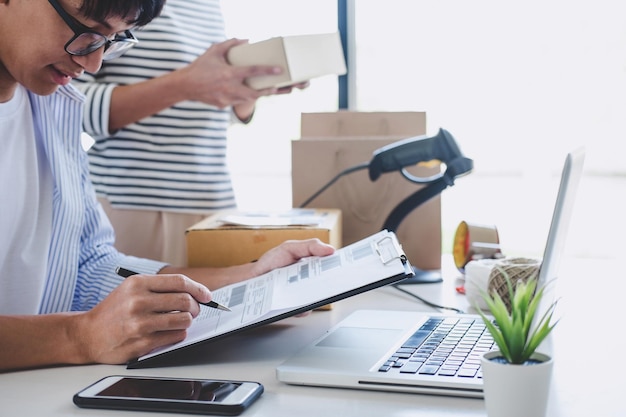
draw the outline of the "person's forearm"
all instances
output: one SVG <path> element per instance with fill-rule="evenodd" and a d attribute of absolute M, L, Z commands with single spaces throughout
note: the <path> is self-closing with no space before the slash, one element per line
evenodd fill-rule
<path fill-rule="evenodd" d="M 81 364 L 88 363 L 75 336 L 75 329 L 80 313 L 61 313 L 31 316 L 0 316 L 0 372 L 53 365 Z"/>
<path fill-rule="evenodd" d="M 312 256 L 327 256 L 333 253 L 335 249 L 326 243 L 322 243 L 319 239 L 314 238 L 300 241 L 293 240 L 287 241 L 263 254 L 257 261 L 239 265 L 221 268 L 190 268 L 167 266 L 160 270 L 158 274 L 183 274 L 213 290 L 234 283 L 258 276 L 278 268 L 290 265 L 302 258 Z"/>
<path fill-rule="evenodd" d="M 172 106 L 178 102 L 186 100 L 185 91 L 180 84 L 180 74 L 176 71 L 165 75 L 135 84 L 119 86 L 114 89 L 111 96 L 111 100 L 109 120 L 109 131 L 114 132 L 130 124 L 157 113 Z"/>

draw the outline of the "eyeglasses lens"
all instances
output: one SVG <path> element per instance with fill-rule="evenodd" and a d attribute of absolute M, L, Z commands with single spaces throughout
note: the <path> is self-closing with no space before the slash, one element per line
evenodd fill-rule
<path fill-rule="evenodd" d="M 107 39 L 103 36 L 99 34 L 91 32 L 84 32 L 76 37 L 66 46 L 66 50 L 71 54 L 78 55 L 86 55 L 91 53 L 98 49 L 107 43 Z"/>
<path fill-rule="evenodd" d="M 94 32 L 84 32 L 72 40 L 66 47 L 67 52 L 74 55 L 83 56 L 91 53 L 104 46 L 103 60 L 108 60 L 116 58 L 122 55 L 134 46 L 137 41 L 130 33 L 126 37 L 116 36 L 112 41 L 99 34 Z"/>
<path fill-rule="evenodd" d="M 103 56 L 103 60 L 108 60 L 116 58 L 122 55 L 134 46 L 138 42 L 134 39 L 117 39 L 110 43 L 105 46 L 105 50 Z"/>

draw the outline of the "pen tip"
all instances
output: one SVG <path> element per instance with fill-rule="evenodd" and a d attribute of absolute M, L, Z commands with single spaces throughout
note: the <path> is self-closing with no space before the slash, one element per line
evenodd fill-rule
<path fill-rule="evenodd" d="M 218 309 L 225 311 L 231 312 L 229 311 L 232 311 L 228 308 L 222 305 L 218 305 Z"/>

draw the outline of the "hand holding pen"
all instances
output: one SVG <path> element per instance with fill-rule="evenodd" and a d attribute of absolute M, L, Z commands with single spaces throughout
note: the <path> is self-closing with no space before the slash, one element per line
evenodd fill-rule
<path fill-rule="evenodd" d="M 199 302 L 199 304 L 218 309 L 224 311 L 231 311 L 229 308 L 222 305 L 214 301 L 210 301 L 205 303 L 203 302 Z M 126 269 L 122 267 L 117 267 L 116 269 L 116 273 L 120 276 L 126 278 L 127 278 L 132 275 L 136 275 L 138 273 L 133 271 Z"/>

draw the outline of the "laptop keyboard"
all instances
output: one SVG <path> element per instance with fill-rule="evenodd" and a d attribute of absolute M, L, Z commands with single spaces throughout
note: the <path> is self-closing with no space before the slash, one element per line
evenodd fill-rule
<path fill-rule="evenodd" d="M 481 319 L 461 318 L 450 317 L 448 318 L 430 318 L 379 368 L 379 372 L 392 372 L 396 371 L 402 374 L 418 374 L 470 378 L 482 378 L 482 372 L 480 368 L 482 355 L 495 348 L 493 339 Z"/>

